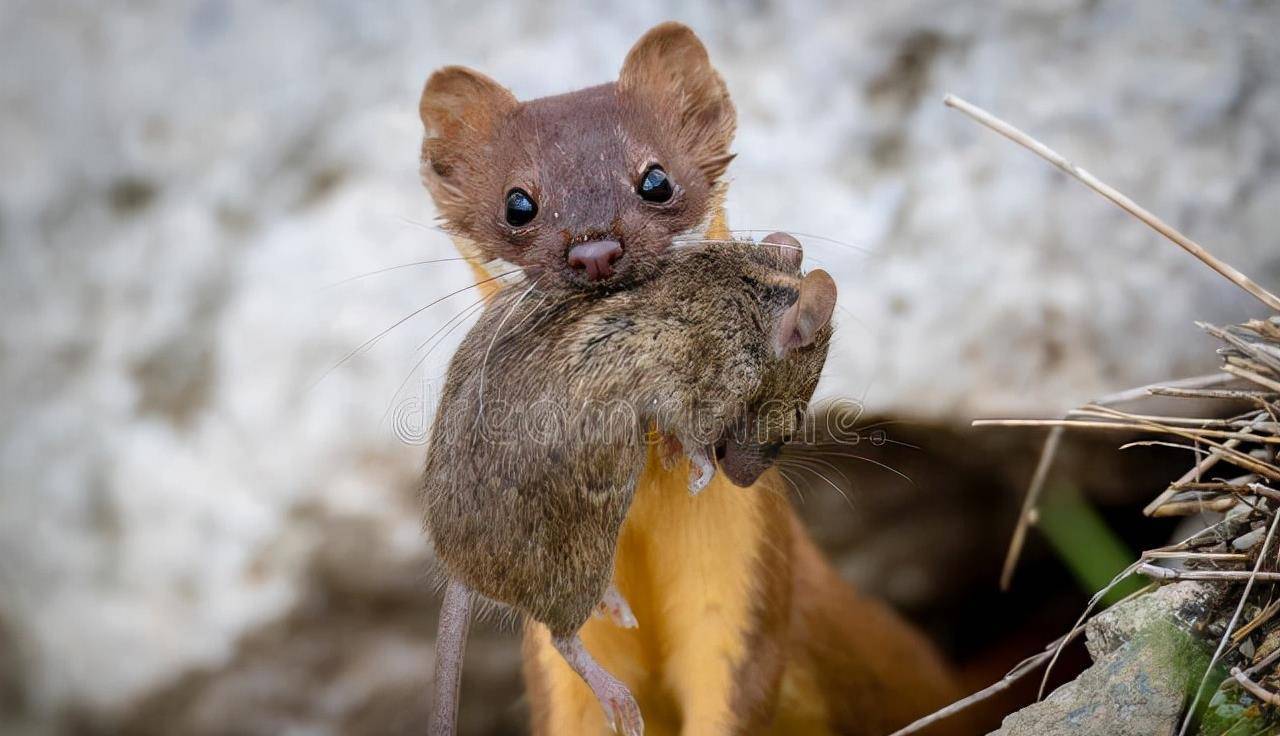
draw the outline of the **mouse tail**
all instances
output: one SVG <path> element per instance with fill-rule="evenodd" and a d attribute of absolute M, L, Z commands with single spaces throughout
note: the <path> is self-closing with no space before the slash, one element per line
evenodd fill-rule
<path fill-rule="evenodd" d="M 435 654 L 434 700 L 432 706 L 428 733 L 432 736 L 453 736 L 456 732 L 456 727 L 462 667 L 471 618 L 474 596 L 471 590 L 457 580 L 450 580 L 446 588 L 444 601 L 440 612 Z"/>

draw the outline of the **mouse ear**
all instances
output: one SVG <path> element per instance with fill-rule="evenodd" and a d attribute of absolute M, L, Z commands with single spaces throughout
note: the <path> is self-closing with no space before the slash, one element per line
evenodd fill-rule
<path fill-rule="evenodd" d="M 712 182 L 720 177 L 733 157 L 729 150 L 736 128 L 736 113 L 724 81 L 711 64 L 706 49 L 691 29 L 680 23 L 666 22 L 652 28 L 641 37 L 628 53 L 619 76 L 618 89 L 624 95 L 633 95 L 646 100 L 648 107 L 661 115 L 669 111 L 676 116 L 672 121 L 682 148 Z"/>
<path fill-rule="evenodd" d="M 820 269 L 815 269 L 807 274 L 802 280 L 797 301 L 787 309 L 779 320 L 774 344 L 776 356 L 782 357 L 791 351 L 812 344 L 821 330 L 829 324 L 836 303 L 837 293 L 835 282 L 828 273 Z"/>

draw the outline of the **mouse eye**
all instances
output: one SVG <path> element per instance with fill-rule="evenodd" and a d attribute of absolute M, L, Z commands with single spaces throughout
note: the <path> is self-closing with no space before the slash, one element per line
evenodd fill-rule
<path fill-rule="evenodd" d="M 637 192 L 645 201 L 660 203 L 670 200 L 673 194 L 673 189 L 670 179 L 665 171 L 659 165 L 652 165 L 645 172 L 640 183 L 637 188 Z"/>
<path fill-rule="evenodd" d="M 527 224 L 533 220 L 537 213 L 537 205 L 529 194 L 521 189 L 517 188 L 509 191 L 506 197 L 505 219 L 508 224 L 514 227 L 519 227 Z"/>
<path fill-rule="evenodd" d="M 761 447 L 761 456 L 768 461 L 773 461 L 778 457 L 787 441 L 785 440 L 778 440 L 766 444 Z"/>

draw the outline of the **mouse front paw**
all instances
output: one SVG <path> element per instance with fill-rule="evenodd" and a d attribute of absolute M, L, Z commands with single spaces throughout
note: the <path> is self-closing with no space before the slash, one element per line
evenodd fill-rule
<path fill-rule="evenodd" d="M 620 628 L 633 629 L 638 627 L 638 622 L 624 596 L 611 584 L 596 607 L 594 615 L 601 618 L 607 618 Z"/>
<path fill-rule="evenodd" d="M 697 495 L 708 486 L 715 474 L 715 466 L 706 447 L 700 447 L 689 454 L 690 470 L 689 491 L 691 495 Z"/>

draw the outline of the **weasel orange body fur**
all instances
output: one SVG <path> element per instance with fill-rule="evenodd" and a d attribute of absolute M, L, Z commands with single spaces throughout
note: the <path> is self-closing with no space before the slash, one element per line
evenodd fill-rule
<path fill-rule="evenodd" d="M 589 620 L 580 633 L 590 653 L 629 688 L 639 703 L 648 734 L 885 734 L 956 699 L 957 687 L 932 645 L 882 603 L 860 596 L 833 571 L 796 518 L 775 470 L 749 488 L 735 487 L 720 472 L 697 498 L 689 497 L 687 467 L 668 470 L 652 455 L 639 481 L 618 541 L 614 582 L 640 624 L 627 630 L 603 620 Z M 465 256 L 473 257 L 478 282 L 489 276 L 479 263 L 496 258 L 514 262 L 545 283 L 592 292 L 629 287 L 676 235 L 710 223 L 706 239 L 726 239 L 719 178 L 731 157 L 728 150 L 735 124 L 732 102 L 695 35 L 679 24 L 664 24 L 648 32 L 629 53 L 617 84 L 522 104 L 488 77 L 454 66 L 429 79 L 420 108 L 427 135 L 423 147 L 423 177 Z M 589 688 L 552 646 L 546 628 L 530 624 L 525 633 L 525 669 L 536 735 L 609 733 L 603 711 Z M 675 185 L 674 195 L 660 201 L 645 195 L 655 168 Z M 592 254 L 607 253 L 599 268 L 585 268 L 577 253 L 589 247 Z M 955 723 L 933 733 L 966 733 Z"/>

